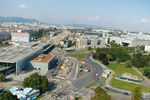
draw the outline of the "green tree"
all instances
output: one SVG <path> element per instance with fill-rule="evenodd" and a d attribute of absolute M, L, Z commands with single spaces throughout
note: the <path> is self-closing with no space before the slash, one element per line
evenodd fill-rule
<path fill-rule="evenodd" d="M 142 53 L 136 53 L 138 54 L 134 54 L 132 58 L 132 65 L 136 67 L 143 67 L 148 64 L 148 60 L 146 55 L 145 57 Z"/>
<path fill-rule="evenodd" d="M 111 47 L 120 47 L 120 44 L 114 43 L 112 42 L 110 43 Z"/>
<path fill-rule="evenodd" d="M 149 79 L 150 77 L 150 69 L 146 69 L 145 68 L 144 73 L 143 75 L 148 77 Z"/>
<path fill-rule="evenodd" d="M 140 86 L 136 86 L 133 90 L 132 92 L 132 96 L 131 99 L 134 100 L 141 100 L 142 96 L 142 92 Z"/>
<path fill-rule="evenodd" d="M 18 96 L 15 96 L 10 92 L 7 91 L 6 93 L 2 94 L 0 94 L 0 100 L 18 100 L 17 97 Z"/>
<path fill-rule="evenodd" d="M 68 47 L 72 47 L 73 44 L 71 40 L 69 40 L 68 43 Z"/>
<path fill-rule="evenodd" d="M 127 68 L 131 68 L 132 67 L 132 63 L 131 60 L 127 60 L 126 62 L 125 60 L 125 65 Z"/>
<path fill-rule="evenodd" d="M 65 47 L 61 46 L 59 47 L 62 49 Z"/>
<path fill-rule="evenodd" d="M 90 51 L 92 50 L 92 49 L 90 45 L 87 49 Z"/>
<path fill-rule="evenodd" d="M 0 44 L 1 46 L 2 42 L 0 39 Z"/>
<path fill-rule="evenodd" d="M 41 86 L 42 91 L 47 91 L 48 87 L 47 89 L 48 85 L 48 80 L 46 76 L 41 76 L 41 81 L 42 79 Z"/>
<path fill-rule="evenodd" d="M 76 46 L 76 42 L 73 42 L 73 46 Z"/>
<path fill-rule="evenodd" d="M 101 60 L 104 65 L 108 65 L 108 61 L 107 56 L 105 53 L 101 53 L 98 55 L 98 59 Z"/>
<path fill-rule="evenodd" d="M 137 48 L 141 51 L 143 51 L 145 48 L 145 46 L 138 46 Z"/>
<path fill-rule="evenodd" d="M 118 57 L 116 60 L 117 65 L 118 64 L 120 63 L 120 59 Z"/>
<path fill-rule="evenodd" d="M 104 89 L 103 89 L 99 86 L 93 91 L 95 92 L 95 96 L 90 99 L 93 100 L 113 100 L 110 98 L 112 97 L 108 95 Z"/>
<path fill-rule="evenodd" d="M 4 74 L 0 74 L 0 81 L 3 82 L 6 80 L 6 76 Z"/>
<path fill-rule="evenodd" d="M 30 77 L 25 78 L 22 85 L 25 87 L 31 87 L 35 89 L 39 89 L 41 92 L 45 92 L 48 88 L 48 78 L 47 80 L 46 76 L 41 76 L 37 74 L 39 73 L 35 73 L 29 76 Z"/>
<path fill-rule="evenodd" d="M 101 53 L 103 53 L 107 54 L 108 59 L 112 61 L 112 60 L 116 60 L 118 57 L 119 61 L 119 62 L 123 62 L 127 60 L 130 60 L 131 58 L 126 49 L 122 47 L 114 47 L 110 48 L 97 48 L 96 51 L 95 57 L 99 57 L 97 56 Z"/>

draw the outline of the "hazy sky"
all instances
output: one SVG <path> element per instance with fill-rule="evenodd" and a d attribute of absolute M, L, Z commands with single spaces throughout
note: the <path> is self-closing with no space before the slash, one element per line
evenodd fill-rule
<path fill-rule="evenodd" d="M 150 33 L 150 0 L 0 0 L 0 16 L 18 16 L 28 18 L 35 18 L 41 21 L 55 24 L 71 24 L 73 19 L 75 20 L 75 23 L 80 24 L 93 24 L 111 27 L 128 29 L 132 30 L 145 31 L 149 31 Z"/>

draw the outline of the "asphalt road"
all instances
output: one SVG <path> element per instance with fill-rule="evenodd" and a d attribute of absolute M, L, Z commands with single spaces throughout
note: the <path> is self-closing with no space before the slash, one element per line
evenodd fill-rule
<path fill-rule="evenodd" d="M 84 87 L 90 83 L 94 81 L 99 85 L 104 88 L 110 91 L 121 94 L 126 95 L 130 95 L 131 93 L 130 91 L 122 90 L 114 88 L 110 86 L 106 86 L 100 81 L 100 77 L 102 74 L 104 70 L 102 66 L 99 64 L 91 60 L 91 58 L 92 54 L 88 55 L 87 55 L 85 60 L 79 59 L 73 59 L 73 61 L 75 64 L 76 65 L 81 61 L 83 61 L 88 64 L 90 65 L 92 70 L 86 74 L 77 79 L 73 76 L 75 76 L 76 67 L 74 65 L 73 67 L 71 76 L 66 80 L 70 81 L 73 86 L 72 88 L 74 87 L 75 88 L 70 90 L 69 88 L 69 91 L 73 92 L 75 92 Z M 67 94 L 69 95 L 70 94 L 69 92 Z M 67 90 L 68 92 L 68 88 Z"/>
<path fill-rule="evenodd" d="M 103 67 L 102 67 L 98 64 L 92 61 L 90 58 L 91 55 L 87 55 L 86 58 L 86 60 L 78 59 L 76 60 L 81 61 L 83 61 L 88 64 L 90 65 L 92 70 L 83 76 L 75 80 L 73 80 L 71 81 L 73 86 L 77 88 L 78 89 L 80 89 L 84 87 L 90 83 L 94 81 L 99 84 L 102 85 L 102 83 L 100 81 L 100 77 L 103 72 Z"/>

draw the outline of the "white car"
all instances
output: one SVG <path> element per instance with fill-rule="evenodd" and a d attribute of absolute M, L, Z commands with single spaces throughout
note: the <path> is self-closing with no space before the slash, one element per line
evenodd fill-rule
<path fill-rule="evenodd" d="M 95 75 L 98 76 L 98 73 Z"/>

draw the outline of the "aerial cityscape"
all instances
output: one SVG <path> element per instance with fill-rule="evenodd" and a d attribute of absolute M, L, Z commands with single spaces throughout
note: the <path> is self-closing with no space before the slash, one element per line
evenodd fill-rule
<path fill-rule="evenodd" d="M 150 1 L 146 0 L 42 0 L 0 0 L 0 100 L 150 100 L 150 11 Z"/>

